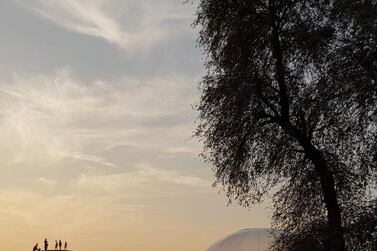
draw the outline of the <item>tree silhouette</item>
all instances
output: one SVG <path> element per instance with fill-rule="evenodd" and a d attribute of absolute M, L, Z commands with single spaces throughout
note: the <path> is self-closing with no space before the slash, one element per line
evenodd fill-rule
<path fill-rule="evenodd" d="M 274 195 L 275 211 L 273 217 L 276 226 L 290 233 L 303 231 L 307 225 L 325 221 L 328 228 L 322 244 L 325 250 L 343 251 L 352 242 L 345 240 L 345 227 L 358 213 L 346 213 L 348 207 L 355 209 L 354 204 L 371 201 L 373 196 L 368 192 L 374 188 L 376 178 L 377 100 L 377 1 L 371 0 L 200 0 L 195 24 L 199 29 L 199 43 L 203 49 L 207 71 L 201 82 L 202 96 L 197 108 L 200 112 L 200 122 L 196 134 L 203 138 L 205 149 L 203 154 L 208 162 L 213 162 L 217 183 L 225 187 L 229 200 L 235 199 L 245 206 L 259 201 L 274 187 L 279 190 Z"/>

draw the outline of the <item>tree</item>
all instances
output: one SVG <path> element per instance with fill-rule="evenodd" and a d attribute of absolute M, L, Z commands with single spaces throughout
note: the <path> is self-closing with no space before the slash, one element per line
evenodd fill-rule
<path fill-rule="evenodd" d="M 207 71 L 201 82 L 202 95 L 198 106 L 200 121 L 196 134 L 204 139 L 204 156 L 214 167 L 217 183 L 224 187 L 230 200 L 234 199 L 245 206 L 258 202 L 274 187 L 280 190 L 274 194 L 275 212 L 273 218 L 277 226 L 290 232 L 302 231 L 309 224 L 325 220 L 329 231 L 323 243 L 325 250 L 343 251 L 351 243 L 344 239 L 344 225 L 354 214 L 346 215 L 346 207 L 358 201 L 371 201 L 374 197 L 368 192 L 375 187 L 377 150 L 377 21 L 377 1 L 371 0 L 200 0 L 195 24 L 199 29 L 199 43 L 203 49 Z"/>

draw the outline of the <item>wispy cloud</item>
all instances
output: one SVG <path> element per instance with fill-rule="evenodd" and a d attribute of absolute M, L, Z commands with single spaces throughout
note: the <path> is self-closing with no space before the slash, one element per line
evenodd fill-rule
<path fill-rule="evenodd" d="M 95 175 L 89 175 L 83 174 L 76 180 L 72 182 L 72 185 L 77 191 L 84 192 L 91 194 L 100 194 L 129 193 L 132 191 L 133 196 L 139 197 L 144 196 L 180 196 L 184 193 L 182 187 L 190 187 L 190 193 L 207 191 L 211 184 L 209 181 L 202 178 L 180 174 L 177 170 L 167 170 L 155 167 L 142 167 L 132 171 L 122 173 Z M 167 188 L 174 187 L 171 191 Z M 177 189 L 177 187 L 181 187 L 181 189 Z"/>
<path fill-rule="evenodd" d="M 50 187 L 54 186 L 56 184 L 56 180 L 52 179 L 53 178 L 42 177 L 38 177 L 37 181 L 42 184 Z"/>
<path fill-rule="evenodd" d="M 154 44 L 163 40 L 168 36 L 168 31 L 163 29 L 161 25 L 166 19 L 173 18 L 181 18 L 177 15 L 175 16 L 169 15 L 163 15 L 157 10 L 143 9 L 142 18 L 135 16 L 133 22 L 123 24 L 118 20 L 122 17 L 115 18 L 114 13 L 108 12 L 113 1 L 109 0 L 83 0 L 79 1 L 73 0 L 28 0 L 23 3 L 37 14 L 52 21 L 58 25 L 71 31 L 88 35 L 99 37 L 126 50 L 130 52 L 136 49 L 147 49 Z M 127 1 L 131 7 L 136 4 L 131 1 Z M 141 3 L 140 8 L 145 7 Z M 132 27 L 134 25 L 137 27 Z"/>
<path fill-rule="evenodd" d="M 209 188 L 211 184 L 212 183 L 207 180 L 197 177 L 190 176 L 181 174 L 175 170 L 166 170 L 161 168 L 145 167 L 141 167 L 136 174 L 143 176 L 149 177 L 152 179 L 150 180 L 156 179 L 160 180 L 160 181 L 178 185 L 190 186 L 192 187 Z"/>
<path fill-rule="evenodd" d="M 98 81 L 89 83 L 80 81 L 71 77 L 69 70 L 63 70 L 54 74 L 28 77 L 16 75 L 11 81 L 0 81 L 0 131 L 4 140 L 0 143 L 0 163 L 7 164 L 30 164 L 37 163 L 47 165 L 52 161 L 68 158 L 94 163 L 110 167 L 117 166 L 110 160 L 96 154 L 101 150 L 106 151 L 110 146 L 123 145 L 133 145 L 140 148 L 151 147 L 159 148 L 171 153 L 171 149 L 184 147 L 188 149 L 190 145 L 185 141 L 190 138 L 191 128 L 185 122 L 191 118 L 185 112 L 191 110 L 190 105 L 192 97 L 186 93 L 188 87 L 184 79 L 175 78 L 150 80 L 142 82 L 131 79 L 124 79 L 116 83 L 109 83 Z M 169 131 L 169 138 L 162 135 Z"/>
<path fill-rule="evenodd" d="M 72 153 L 70 156 L 70 157 L 75 158 L 81 160 L 89 161 L 95 163 L 105 166 L 111 167 L 115 167 L 117 166 L 113 163 L 102 157 L 94 155 L 80 153 L 78 152 L 76 153 Z"/>

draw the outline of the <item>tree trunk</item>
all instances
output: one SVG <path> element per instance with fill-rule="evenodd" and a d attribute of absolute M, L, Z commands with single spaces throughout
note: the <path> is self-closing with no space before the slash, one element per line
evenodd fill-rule
<path fill-rule="evenodd" d="M 280 102 L 280 119 L 279 124 L 288 134 L 297 139 L 303 148 L 307 157 L 311 160 L 320 179 L 323 197 L 326 206 L 329 230 L 328 240 L 326 244 L 326 251 L 345 251 L 345 243 L 342 229 L 341 218 L 341 213 L 337 198 L 334 177 L 326 161 L 319 150 L 314 147 L 305 135 L 294 127 L 290 122 L 289 100 L 285 78 L 284 62 L 283 57 L 283 52 L 280 40 L 279 32 L 279 28 L 276 22 L 276 11 L 272 1 L 269 1 L 269 6 L 272 32 L 271 43 L 275 60 L 276 79 L 278 83 Z"/>
<path fill-rule="evenodd" d="M 341 216 L 341 212 L 337 197 L 337 193 L 336 191 L 334 177 L 326 161 L 319 150 L 318 150 L 311 143 L 303 145 L 304 149 L 307 156 L 312 162 L 318 175 L 319 175 L 323 196 L 327 211 L 328 224 L 329 228 L 329 234 L 328 239 L 326 244 L 326 250 L 331 251 L 345 251 L 345 243 L 342 229 Z"/>
<path fill-rule="evenodd" d="M 285 120 L 286 121 L 281 121 L 280 125 L 286 132 L 297 140 L 303 148 L 306 156 L 313 164 L 320 179 L 321 187 L 324 200 L 327 212 L 328 225 L 329 229 L 329 234 L 326 244 L 326 251 L 346 251 L 345 246 L 345 242 L 342 227 L 341 212 L 337 197 L 334 176 L 320 150 L 315 148 L 304 134 L 295 128 L 289 121 Z"/>

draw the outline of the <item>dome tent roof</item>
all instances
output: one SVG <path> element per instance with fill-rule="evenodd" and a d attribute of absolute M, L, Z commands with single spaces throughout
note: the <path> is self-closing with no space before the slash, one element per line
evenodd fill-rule
<path fill-rule="evenodd" d="M 217 241 L 208 248 L 207 251 L 263 251 L 267 250 L 270 237 L 271 229 L 243 229 L 227 236 Z"/>

